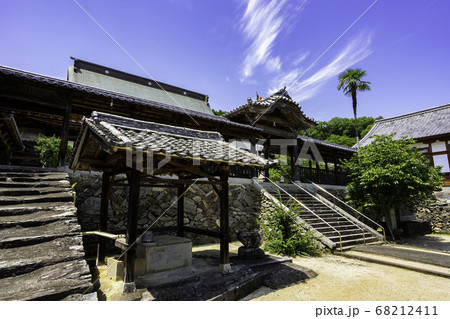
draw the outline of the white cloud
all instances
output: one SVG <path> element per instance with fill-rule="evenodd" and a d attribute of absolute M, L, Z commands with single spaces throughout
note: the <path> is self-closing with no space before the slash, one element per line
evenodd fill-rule
<path fill-rule="evenodd" d="M 281 69 L 281 65 L 280 58 L 278 55 L 276 58 L 269 58 L 265 66 L 268 71 L 271 72 L 279 71 Z"/>
<path fill-rule="evenodd" d="M 306 59 L 310 52 L 308 51 L 304 53 L 299 53 L 298 57 L 296 57 L 296 58 L 292 63 L 293 66 L 297 66 Z"/>
<path fill-rule="evenodd" d="M 247 7 L 240 24 L 241 29 L 246 38 L 251 42 L 246 52 L 246 56 L 244 60 L 241 72 L 241 83 L 253 75 L 254 69 L 260 65 L 264 65 L 269 72 L 278 71 L 281 69 L 280 57 L 272 57 L 272 52 L 274 45 L 276 39 L 285 26 L 289 26 L 286 22 L 290 20 L 289 18 L 295 12 L 299 11 L 307 1 L 303 1 L 296 3 L 295 9 L 285 6 L 287 0 L 248 0 Z"/>
<path fill-rule="evenodd" d="M 305 80 L 301 80 L 302 72 L 299 67 L 294 67 L 292 70 L 282 73 L 272 82 L 270 92 L 274 92 L 287 85 L 287 90 L 294 100 L 301 101 L 308 99 L 318 94 L 320 89 L 325 83 L 331 79 L 337 80 L 337 75 L 346 69 L 369 56 L 373 52 L 370 48 L 371 41 L 371 37 L 361 33 L 359 36 L 350 41 L 334 59 L 328 64 L 320 69 Z"/>

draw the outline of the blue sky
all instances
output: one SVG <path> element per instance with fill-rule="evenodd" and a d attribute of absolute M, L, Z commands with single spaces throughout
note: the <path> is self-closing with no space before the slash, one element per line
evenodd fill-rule
<path fill-rule="evenodd" d="M 231 110 L 245 103 L 248 97 L 255 99 L 257 92 L 264 97 L 284 86 L 308 116 L 318 120 L 328 120 L 335 116 L 352 117 L 351 100 L 336 89 L 338 74 L 349 67 L 359 67 L 368 71 L 365 80 L 372 82 L 372 91 L 358 94 L 358 115 L 388 117 L 443 104 L 450 103 L 450 18 L 450 1 L 444 0 L 368 0 L 251 1 L 165 0 L 144 1 L 76 0 L 145 70 L 141 69 L 73 0 L 0 0 L 0 64 L 65 79 L 71 56 L 143 76 L 151 75 L 154 79 L 209 95 L 213 109 Z"/>

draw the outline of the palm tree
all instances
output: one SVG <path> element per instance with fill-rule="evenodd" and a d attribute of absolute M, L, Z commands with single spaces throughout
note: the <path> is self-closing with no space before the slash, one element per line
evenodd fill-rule
<path fill-rule="evenodd" d="M 372 82 L 362 81 L 361 78 L 365 76 L 366 72 L 359 68 L 356 69 L 348 69 L 340 74 L 339 74 L 338 78 L 339 82 L 337 89 L 339 90 L 343 89 L 344 94 L 352 97 L 355 126 L 356 135 L 357 143 L 357 147 L 359 150 L 359 135 L 357 123 L 357 91 L 365 91 L 370 90 L 369 84 Z"/>

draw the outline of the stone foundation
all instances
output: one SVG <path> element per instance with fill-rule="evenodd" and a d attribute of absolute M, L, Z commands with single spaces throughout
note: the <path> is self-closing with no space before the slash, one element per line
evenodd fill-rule
<path fill-rule="evenodd" d="M 416 207 L 416 216 L 418 220 L 423 220 L 427 221 L 431 223 L 432 231 L 436 233 L 450 233 L 450 190 L 445 191 L 436 193 L 436 199 L 433 203 L 428 206 L 422 206 Z"/>
<path fill-rule="evenodd" d="M 143 230 L 149 227 L 161 227 L 176 226 L 177 206 L 177 188 L 142 187 L 140 191 L 140 205 L 138 221 L 138 228 Z M 231 239 L 236 240 L 238 231 L 258 229 L 258 225 L 256 221 L 261 210 L 261 192 L 251 185 L 237 185 L 229 184 L 229 224 Z M 219 197 L 210 185 L 193 185 L 185 194 L 184 205 L 185 210 L 184 225 L 211 230 L 219 230 Z M 70 181 L 76 193 L 76 205 L 78 209 L 78 218 L 83 231 L 98 230 L 99 214 L 101 198 L 101 187 L 102 175 L 95 173 L 90 174 L 82 172 L 70 174 Z M 126 217 L 128 209 L 128 187 L 113 187 L 109 201 L 108 218 L 108 231 L 117 233 L 126 231 Z M 218 239 L 185 232 L 186 237 L 192 239 L 195 244 L 207 243 L 218 241 Z M 96 239 L 94 235 L 84 241 L 92 248 L 92 254 L 95 250 Z"/>

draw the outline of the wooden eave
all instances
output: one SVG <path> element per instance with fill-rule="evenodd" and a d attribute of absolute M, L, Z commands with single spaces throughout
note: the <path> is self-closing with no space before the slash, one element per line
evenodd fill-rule
<path fill-rule="evenodd" d="M 31 112 L 45 114 L 57 114 L 63 116 L 68 102 L 72 102 L 72 114 L 75 118 L 88 117 L 94 111 L 102 111 L 117 115 L 167 124 L 182 126 L 195 129 L 219 131 L 225 139 L 242 138 L 264 138 L 263 133 L 250 127 L 236 125 L 222 121 L 215 121 L 205 117 L 199 117 L 186 110 L 186 113 L 167 109 L 163 111 L 156 107 L 128 101 L 110 98 L 91 92 L 86 92 L 71 88 L 59 86 L 51 83 L 35 81 L 30 79 L 13 77 L 0 73 L 0 110 L 9 111 L 14 111 L 19 115 Z"/>

